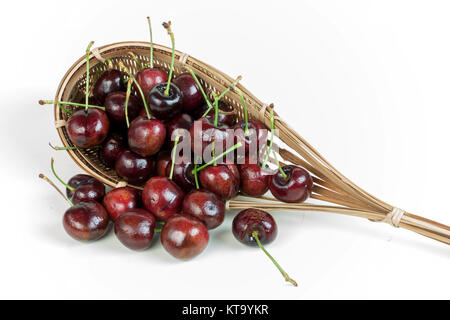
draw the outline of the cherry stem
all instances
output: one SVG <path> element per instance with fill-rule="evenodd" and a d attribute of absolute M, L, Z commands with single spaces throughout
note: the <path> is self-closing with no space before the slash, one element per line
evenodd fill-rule
<path fill-rule="evenodd" d="M 259 239 L 258 232 L 253 230 L 252 235 L 255 239 L 258 245 L 269 258 L 274 264 L 276 266 L 287 282 L 289 282 L 295 286 L 298 286 L 297 282 L 291 278 L 289 276 L 276 261 L 268 252 L 261 243 Z"/>
<path fill-rule="evenodd" d="M 193 171 L 196 188 L 197 189 L 199 189 L 199 185 L 197 173 L 197 169 L 198 165 L 196 164 L 194 164 L 194 169 Z"/>
<path fill-rule="evenodd" d="M 131 92 L 131 87 L 132 81 L 130 78 L 128 81 L 126 94 L 125 107 L 125 114 L 127 127 L 128 129 L 130 125 L 129 121 L 128 112 L 128 108 L 129 100 Z"/>
<path fill-rule="evenodd" d="M 57 146 L 53 146 L 49 141 L 49 146 L 54 150 L 58 151 L 65 150 L 80 150 L 81 148 L 74 146 L 73 147 L 69 146 L 63 147 Z"/>
<path fill-rule="evenodd" d="M 51 180 L 44 175 L 45 174 L 40 173 L 38 177 L 44 180 L 50 184 L 66 201 L 71 205 L 69 206 L 74 206 L 74 205 L 70 199 L 65 195 L 63 193 Z"/>
<path fill-rule="evenodd" d="M 67 105 L 83 107 L 92 108 L 96 108 L 100 109 L 104 111 L 105 109 L 105 107 L 93 105 L 88 105 L 80 103 L 71 102 L 63 101 L 45 100 L 39 100 L 38 104 L 39 103 L 41 105 L 52 104 L 56 103 L 61 106 L 62 109 L 66 112 L 71 114 L 73 112 L 68 111 L 62 107 L 63 104 Z"/>
<path fill-rule="evenodd" d="M 208 113 L 213 107 L 202 86 L 199 81 L 197 77 L 191 68 L 187 66 L 185 66 L 185 68 L 191 75 L 200 89 L 201 92 L 209 108 L 208 109 Z M 205 114 L 201 117 L 203 117 L 207 114 Z"/>
<path fill-rule="evenodd" d="M 154 231 L 154 233 L 160 233 L 161 232 L 163 228 L 155 228 Z"/>
<path fill-rule="evenodd" d="M 148 119 L 152 119 L 151 118 L 146 100 L 146 99 L 141 87 L 134 77 L 130 72 L 126 66 L 124 65 L 122 61 L 119 61 L 119 65 L 134 83 L 138 89 L 139 92 L 143 101 L 146 112 Z"/>
<path fill-rule="evenodd" d="M 177 145 L 179 141 L 180 135 L 178 135 L 175 137 L 174 146 L 172 150 L 171 159 L 172 163 L 171 164 L 171 168 L 169 178 L 171 181 L 172 179 L 174 169 L 176 153 Z"/>
<path fill-rule="evenodd" d="M 239 142 L 227 150 L 215 157 L 207 163 L 196 169 L 192 170 L 193 175 L 195 171 L 200 171 L 205 168 L 212 164 L 219 159 L 225 155 L 241 147 L 243 145 Z"/>
<path fill-rule="evenodd" d="M 150 40 L 150 49 L 149 66 L 151 68 L 153 68 L 153 44 L 152 33 L 152 29 L 150 17 L 147 17 L 148 24 L 149 28 Z"/>
<path fill-rule="evenodd" d="M 217 99 L 217 103 L 223 98 L 228 91 L 232 90 L 242 78 L 242 76 L 238 76 L 234 82 L 227 88 L 217 97 L 216 97 L 214 102 L 215 104 Z M 210 112 L 213 107 L 212 105 L 208 107 L 208 108 L 202 116 L 203 117 L 204 117 Z"/>
<path fill-rule="evenodd" d="M 249 130 L 248 129 L 248 117 L 247 106 L 243 95 L 241 91 L 239 90 L 233 90 L 239 95 L 243 106 L 244 112 L 245 128 L 244 133 L 247 134 L 248 134 Z"/>
<path fill-rule="evenodd" d="M 57 174 L 54 168 L 54 160 L 55 159 L 51 158 L 51 169 L 54 175 L 65 187 L 71 191 L 73 191 L 76 189 L 72 187 L 65 183 Z"/>
<path fill-rule="evenodd" d="M 91 48 L 94 43 L 94 41 L 91 41 L 88 46 L 86 50 L 86 74 L 85 99 L 85 108 L 86 112 L 88 110 L 88 106 L 89 92 L 90 91 L 89 84 L 89 76 L 90 68 L 89 64 L 90 56 L 90 52 Z"/>
<path fill-rule="evenodd" d="M 219 111 L 218 102 L 219 100 L 215 92 L 213 92 L 214 102 L 215 115 L 214 118 L 214 126 L 216 126 L 217 128 L 218 122 L 218 117 Z"/>
<path fill-rule="evenodd" d="M 128 52 L 128 54 L 132 57 L 136 64 L 138 69 L 141 70 L 143 66 L 142 65 L 139 60 L 133 52 Z"/>
<path fill-rule="evenodd" d="M 168 79 L 167 86 L 164 92 L 164 95 L 167 96 L 169 95 L 170 86 L 172 77 L 174 64 L 175 56 L 175 42 L 174 35 L 171 29 L 171 21 L 166 22 L 163 23 L 163 26 L 167 31 L 171 39 L 172 46 L 172 50 L 171 65 L 170 67 Z"/>
<path fill-rule="evenodd" d="M 283 170 L 278 160 L 277 156 L 275 152 L 273 152 L 275 160 L 276 160 L 278 167 L 278 168 L 284 179 L 287 179 L 287 176 Z"/>
<path fill-rule="evenodd" d="M 274 119 L 273 106 L 271 103 L 270 107 L 271 121 L 270 119 L 271 125 L 271 137 L 270 139 L 268 151 L 267 151 L 265 159 L 261 167 L 262 168 L 264 169 L 265 168 L 269 158 L 270 153 L 271 153 L 274 137 Z"/>

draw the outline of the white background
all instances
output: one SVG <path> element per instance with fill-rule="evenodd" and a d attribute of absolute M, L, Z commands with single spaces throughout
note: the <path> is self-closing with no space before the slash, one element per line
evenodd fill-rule
<path fill-rule="evenodd" d="M 49 159 L 54 156 L 59 174 L 66 179 L 81 171 L 64 152 L 56 153 L 48 147 L 47 142 L 59 143 L 50 106 L 42 107 L 37 104 L 39 98 L 52 98 L 64 73 L 83 53 L 88 42 L 93 39 L 99 45 L 128 40 L 147 40 L 148 32 L 145 17 L 150 14 L 154 22 L 154 40 L 169 46 L 169 40 L 159 22 L 171 19 L 178 49 L 217 67 L 231 76 L 244 75 L 242 83 L 263 101 L 275 103 L 277 112 L 342 172 L 361 186 L 387 202 L 449 225 L 450 213 L 448 202 L 450 178 L 449 126 L 450 106 L 450 5 L 448 1 L 229 1 L 71 1 L 14 1 L 0 11 L 0 27 L 2 31 L 0 144 L 1 148 L 0 298 L 112 298 L 195 299 L 199 298 L 298 299 L 321 298 L 450 298 L 450 251 L 448 246 L 406 231 L 356 218 L 324 213 L 276 213 L 280 236 L 267 248 L 300 286 L 295 288 L 285 283 L 278 272 L 260 250 L 241 246 L 230 233 L 232 212 L 220 228 L 212 232 L 209 247 L 200 257 L 188 262 L 177 261 L 165 252 L 157 239 L 152 248 L 144 252 L 132 252 L 121 245 L 112 233 L 100 241 L 90 244 L 77 243 L 65 234 L 61 221 L 67 204 L 38 177 L 39 172 L 49 173 Z"/>

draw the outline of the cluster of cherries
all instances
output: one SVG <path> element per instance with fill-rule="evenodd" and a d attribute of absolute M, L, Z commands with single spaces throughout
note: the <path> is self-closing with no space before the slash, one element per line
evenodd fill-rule
<path fill-rule="evenodd" d="M 106 193 L 105 185 L 88 175 L 76 175 L 66 183 L 56 174 L 52 159 L 51 167 L 55 177 L 67 187 L 64 196 L 71 206 L 65 213 L 63 221 L 65 230 L 74 238 L 80 240 L 97 240 L 107 232 L 110 220 L 114 221 L 114 230 L 117 237 L 126 247 L 135 250 L 142 250 L 150 247 L 155 232 L 160 232 L 162 245 L 173 256 L 180 259 L 194 258 L 205 249 L 209 240 L 209 230 L 216 228 L 224 221 L 226 201 L 234 197 L 240 192 L 246 196 L 260 197 L 270 190 L 274 197 L 283 202 L 302 202 L 310 196 L 313 182 L 308 172 L 300 167 L 292 165 L 278 166 L 278 171 L 270 171 L 266 165 L 273 141 L 273 114 L 272 109 L 272 132 L 264 162 L 253 158 L 250 151 L 255 140 L 260 146 L 268 143 L 266 126 L 258 120 L 248 120 L 244 96 L 235 86 L 239 79 L 211 102 L 191 68 L 186 67 L 187 72 L 173 78 L 173 68 L 175 55 L 173 34 L 169 23 L 163 23 L 172 41 L 172 58 L 169 73 L 153 66 L 153 46 L 151 40 L 149 65 L 144 65 L 130 52 L 140 70 L 134 75 L 119 61 L 122 71 L 113 68 L 111 61 L 104 61 L 109 68 L 95 79 L 91 94 L 87 89 L 84 102 L 56 101 L 68 115 L 66 130 L 74 147 L 58 147 L 57 149 L 98 147 L 102 161 L 128 183 L 145 186 L 142 191 L 129 186 L 115 188 Z M 295 284 L 261 245 L 271 242 L 277 235 L 276 222 L 269 213 L 256 209 L 246 209 L 238 214 L 233 221 L 233 234 L 242 243 L 260 246 L 276 265 L 288 281 Z M 187 161 L 177 161 L 177 145 L 186 137 L 178 134 L 181 128 L 189 132 L 193 152 L 199 146 L 193 141 L 201 141 L 202 150 L 212 145 L 212 160 L 199 165 L 190 154 Z M 244 120 L 238 121 L 232 107 L 220 99 L 231 89 L 240 95 L 244 110 Z M 219 155 L 215 155 L 215 150 L 225 150 L 230 129 L 234 129 L 234 146 Z M 244 160 L 236 163 L 224 158 L 229 153 L 238 151 L 244 155 Z M 87 71 L 85 88 L 89 88 L 89 57 L 92 42 L 86 50 Z M 58 189 L 46 176 L 40 175 L 46 180 Z M 55 101 L 40 101 L 42 105 Z M 73 106 L 72 110 L 65 109 L 66 105 Z"/>

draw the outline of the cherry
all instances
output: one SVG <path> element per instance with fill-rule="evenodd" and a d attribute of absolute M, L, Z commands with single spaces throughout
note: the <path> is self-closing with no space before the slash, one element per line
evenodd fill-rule
<path fill-rule="evenodd" d="M 104 141 L 108 134 L 110 123 L 108 118 L 105 112 L 97 108 L 88 108 L 88 110 L 79 110 L 74 112 L 69 118 L 66 126 L 67 132 L 72 143 L 78 147 L 84 148 L 88 148 L 99 145 Z"/>
<path fill-rule="evenodd" d="M 159 119 L 166 120 L 174 117 L 182 111 L 183 103 L 182 92 L 177 86 L 171 83 L 174 65 L 175 51 L 174 40 L 174 36 L 171 30 L 171 21 L 167 23 L 163 23 L 163 25 L 166 29 L 171 39 L 172 45 L 172 56 L 170 69 L 168 79 L 166 83 L 161 83 L 154 86 L 149 93 L 147 99 L 151 113 L 155 115 Z"/>
<path fill-rule="evenodd" d="M 103 201 L 103 205 L 107 211 L 112 221 L 116 221 L 118 217 L 124 213 L 138 208 L 141 202 L 141 192 L 137 189 L 130 187 L 126 186 L 117 188 L 110 191 L 104 196 Z"/>
<path fill-rule="evenodd" d="M 120 71 L 115 69 L 111 69 L 102 73 L 96 82 L 93 88 L 93 95 L 96 100 L 103 104 L 106 98 L 110 93 L 118 91 L 125 91 L 124 78 L 124 74 Z"/>
<path fill-rule="evenodd" d="M 116 161 L 122 152 L 126 150 L 126 143 L 124 138 L 121 134 L 117 133 L 113 133 L 103 142 L 100 154 L 101 158 L 104 163 L 109 167 L 114 167 Z"/>
<path fill-rule="evenodd" d="M 182 129 L 187 130 L 189 131 L 194 121 L 192 117 L 189 114 L 183 113 L 170 120 L 166 125 L 167 127 L 167 140 L 170 147 L 171 148 L 173 148 L 173 144 L 174 144 L 172 140 L 174 137 L 174 132 L 178 129 Z M 180 136 L 180 141 L 184 140 L 183 139 L 183 135 Z"/>
<path fill-rule="evenodd" d="M 147 181 L 142 192 L 142 198 L 145 208 L 153 214 L 155 215 L 158 220 L 167 220 L 172 214 L 180 213 L 181 209 L 182 201 L 184 197 L 184 193 L 179 186 L 167 177 L 156 176 Z"/>
<path fill-rule="evenodd" d="M 125 104 L 126 102 L 126 93 L 122 91 L 114 92 L 107 95 L 104 104 L 107 113 L 111 121 L 118 125 L 125 126 L 126 124 Z M 128 118 L 130 122 L 139 115 L 141 108 L 140 102 L 137 98 L 133 96 L 129 96 L 128 107 Z"/>
<path fill-rule="evenodd" d="M 288 275 L 268 252 L 264 247 L 263 244 L 269 244 L 276 238 L 277 232 L 277 225 L 273 217 L 268 213 L 262 210 L 256 209 L 246 209 L 237 214 L 233 220 L 232 227 L 232 231 L 235 238 L 242 243 L 251 246 L 259 246 L 279 270 L 287 282 L 291 283 L 295 286 L 297 286 L 296 281 L 290 278 Z"/>
<path fill-rule="evenodd" d="M 190 259 L 200 254 L 206 247 L 209 241 L 209 234 L 205 224 L 195 217 L 188 215 L 175 214 L 166 221 L 161 233 L 161 242 L 164 248 L 174 257 L 180 259 Z"/>
<path fill-rule="evenodd" d="M 168 167 L 171 160 L 171 156 L 169 151 L 165 150 L 164 150 L 160 152 L 159 151 L 156 161 L 156 173 L 155 171 L 156 176 L 166 176 L 166 168 Z"/>
<path fill-rule="evenodd" d="M 190 129 L 191 143 L 191 149 L 197 154 L 201 155 L 204 150 L 213 142 L 216 149 L 225 150 L 227 145 L 227 141 L 231 139 L 229 127 L 225 125 L 220 125 L 219 123 L 216 127 L 208 118 L 201 118 L 198 120 L 194 121 Z"/>
<path fill-rule="evenodd" d="M 285 165 L 277 173 L 273 175 L 269 181 L 269 188 L 274 197 L 281 201 L 290 203 L 301 202 L 305 201 L 311 193 L 313 184 L 312 178 L 306 170 L 300 167 L 292 165 Z"/>
<path fill-rule="evenodd" d="M 237 119 L 237 115 L 232 106 L 229 105 L 222 101 L 219 101 L 218 104 L 219 111 L 218 118 L 218 123 L 224 125 L 230 126 L 231 127 L 235 125 Z M 201 107 L 195 110 L 192 113 L 195 119 L 201 118 L 209 108 L 208 104 L 203 104 Z M 215 112 L 212 108 L 205 116 L 212 123 L 214 122 Z"/>
<path fill-rule="evenodd" d="M 150 51 L 149 66 L 146 68 L 140 71 L 136 74 L 136 81 L 140 86 L 144 94 L 145 95 L 149 95 L 148 94 L 153 87 L 158 84 L 163 83 L 168 81 L 168 74 L 163 70 L 158 68 L 154 68 L 153 63 L 153 48 L 152 33 L 151 22 L 149 17 L 147 17 L 150 35 Z"/>
<path fill-rule="evenodd" d="M 240 190 L 243 194 L 254 197 L 258 197 L 264 195 L 268 191 L 269 187 L 269 181 L 271 176 L 267 169 L 262 169 L 256 161 L 252 161 L 248 157 L 243 164 L 239 164 L 238 167 L 240 175 Z"/>
<path fill-rule="evenodd" d="M 222 199 L 221 199 L 215 194 L 207 190 L 193 190 L 186 195 L 183 201 L 182 210 L 183 208 L 183 214 L 187 214 L 195 217 L 204 222 L 208 229 L 213 229 L 217 227 L 223 223 L 225 215 L 225 205 Z"/>
<path fill-rule="evenodd" d="M 99 239 L 108 231 L 109 219 L 106 210 L 98 202 L 94 201 L 81 202 L 74 205 L 56 186 L 53 182 L 44 175 L 40 173 L 39 177 L 45 180 L 61 194 L 71 207 L 65 211 L 63 218 L 63 226 L 67 233 L 74 239 L 82 241 L 90 241 Z"/>
<path fill-rule="evenodd" d="M 151 244 L 154 232 L 156 221 L 155 217 L 147 211 L 142 209 L 134 209 L 124 213 L 115 221 L 114 230 L 117 237 L 120 241 L 123 244 L 128 248 L 134 250 L 143 250 L 148 248 Z"/>
<path fill-rule="evenodd" d="M 153 175 L 155 163 L 153 157 L 144 157 L 137 154 L 131 151 L 127 150 L 122 152 L 115 164 L 115 169 L 117 174 L 121 177 L 128 182 L 133 183 L 140 184 L 146 181 Z"/>
<path fill-rule="evenodd" d="M 180 163 L 175 163 L 173 166 L 173 174 L 172 179 L 183 191 L 188 192 L 195 188 L 195 178 L 193 173 L 194 165 L 190 162 L 184 162 Z M 172 161 L 170 161 L 167 166 L 164 176 L 168 177 L 170 176 L 170 172 L 172 168 Z"/>
<path fill-rule="evenodd" d="M 249 155 L 253 156 L 257 155 L 258 150 L 262 148 L 266 145 L 267 137 L 267 130 L 264 124 L 257 120 L 251 120 L 247 122 L 247 130 L 246 127 L 246 122 L 242 121 L 238 122 L 233 128 L 235 137 L 235 143 L 240 142 L 245 150 L 245 155 Z M 253 151 L 251 146 L 254 147 Z"/>
<path fill-rule="evenodd" d="M 240 182 L 240 178 L 238 169 L 236 165 L 232 163 L 226 163 L 215 166 L 209 166 L 201 170 L 199 176 L 200 183 L 202 187 L 214 193 L 224 199 L 229 199 L 233 197 L 238 193 L 239 189 Z"/>
<path fill-rule="evenodd" d="M 128 143 L 131 150 L 144 157 L 153 155 L 157 153 L 161 148 L 165 142 L 166 134 L 166 128 L 162 122 L 158 120 L 153 118 L 151 119 L 141 116 L 132 121 L 129 128 L 128 133 Z"/>
<path fill-rule="evenodd" d="M 182 94 L 183 104 L 183 108 L 184 112 L 190 112 L 196 109 L 202 105 L 203 99 L 202 93 L 198 85 L 193 77 L 188 73 L 183 73 L 178 76 L 173 82 L 180 90 Z"/>
<path fill-rule="evenodd" d="M 94 177 L 84 174 L 78 174 L 74 176 L 67 182 L 66 193 L 67 196 L 70 200 L 73 196 L 75 191 L 78 187 L 82 185 L 91 183 L 96 180 Z M 53 166 L 53 162 L 52 160 L 52 164 Z"/>

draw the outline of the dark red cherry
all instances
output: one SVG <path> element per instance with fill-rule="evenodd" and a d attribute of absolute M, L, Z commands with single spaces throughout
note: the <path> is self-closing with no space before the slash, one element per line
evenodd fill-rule
<path fill-rule="evenodd" d="M 100 153 L 102 161 L 109 167 L 114 168 L 115 163 L 118 158 L 122 152 L 126 150 L 126 144 L 125 140 L 123 136 L 117 133 L 112 133 L 103 143 Z"/>
<path fill-rule="evenodd" d="M 85 174 L 78 174 L 74 176 L 67 182 L 67 186 L 68 185 L 74 189 L 76 189 L 80 186 L 84 184 L 90 183 L 97 180 L 93 177 Z M 73 196 L 75 190 L 72 190 L 68 188 L 66 188 L 66 195 L 70 200 Z"/>
<path fill-rule="evenodd" d="M 155 175 L 158 176 L 166 176 L 166 169 L 168 165 L 171 160 L 171 155 L 169 151 L 168 150 L 164 150 L 160 152 L 159 152 L 157 157 L 156 160 L 156 170 Z"/>
<path fill-rule="evenodd" d="M 115 233 L 120 242 L 128 248 L 134 250 L 144 250 L 150 247 L 154 233 L 156 221 L 155 217 L 147 211 L 142 209 L 133 209 L 124 213 L 115 221 L 114 228 Z"/>
<path fill-rule="evenodd" d="M 211 165 L 203 169 L 199 173 L 199 180 L 202 187 L 214 193 L 224 199 L 229 199 L 233 197 L 238 193 L 239 189 L 240 181 L 239 172 L 237 166 L 231 163 L 227 164 L 219 164 L 216 166 Z"/>
<path fill-rule="evenodd" d="M 204 99 L 199 87 L 193 77 L 188 73 L 183 73 L 178 76 L 173 82 L 180 90 L 182 94 L 183 98 L 183 108 L 184 112 L 188 112 L 192 111 L 201 106 L 204 101 Z"/>
<path fill-rule="evenodd" d="M 234 110 L 232 106 L 229 105 L 222 101 L 219 101 L 218 105 L 219 109 L 218 119 L 218 123 L 231 127 L 235 125 L 237 120 L 237 114 Z M 209 108 L 207 104 L 203 104 L 201 107 L 193 111 L 192 113 L 195 119 L 199 119 Z M 215 109 L 211 109 L 205 117 L 212 123 L 214 122 L 215 114 Z"/>
<path fill-rule="evenodd" d="M 139 117 L 132 121 L 128 130 L 128 144 L 130 149 L 134 152 L 142 156 L 150 156 L 156 154 L 160 150 L 163 145 L 165 141 L 166 135 L 166 128 L 164 124 L 160 121 L 154 118 L 149 119 L 146 117 Z"/>
<path fill-rule="evenodd" d="M 223 223 L 225 215 L 225 206 L 224 201 L 215 194 L 207 190 L 200 189 L 202 190 L 193 190 L 185 196 L 182 207 L 183 211 L 183 214 L 187 214 L 195 217 L 204 222 L 208 229 L 213 229 L 217 227 Z"/>
<path fill-rule="evenodd" d="M 98 79 L 94 85 L 93 90 L 93 96 L 99 103 L 103 104 L 107 95 L 113 92 L 120 91 L 125 91 L 124 74 L 118 70 L 112 69 L 104 72 Z"/>
<path fill-rule="evenodd" d="M 260 150 L 266 145 L 267 141 L 267 134 L 268 130 L 263 123 L 257 120 L 248 120 L 248 133 L 245 133 L 245 121 L 241 121 L 236 124 L 233 128 L 234 129 L 235 143 L 241 143 L 245 151 L 245 155 L 248 156 L 249 155 L 253 157 L 257 156 L 259 150 Z"/>
<path fill-rule="evenodd" d="M 243 194 L 254 197 L 258 197 L 264 195 L 268 191 L 269 187 L 269 182 L 272 173 L 267 169 L 262 169 L 259 164 L 255 161 L 251 162 L 247 157 L 244 164 L 239 164 L 238 167 L 240 175 L 240 190 Z"/>
<path fill-rule="evenodd" d="M 161 233 L 161 242 L 164 248 L 174 257 L 180 259 L 190 259 L 200 254 L 207 247 L 209 240 L 209 234 L 205 224 L 195 217 L 188 215 L 175 214 L 166 221 Z"/>
<path fill-rule="evenodd" d="M 167 84 L 168 83 L 162 83 L 155 86 L 149 92 L 147 101 L 151 113 L 156 116 L 157 119 L 165 120 L 173 118 L 182 112 L 183 104 L 182 94 L 179 88 L 175 84 L 170 84 L 169 92 L 167 96 L 164 94 Z"/>
<path fill-rule="evenodd" d="M 189 131 L 194 121 L 192 117 L 189 114 L 183 113 L 170 120 L 166 125 L 167 127 L 167 135 L 166 139 L 171 150 L 173 147 L 176 134 L 174 135 L 175 130 L 179 129 L 183 129 Z M 179 144 L 183 139 L 183 134 L 184 133 L 180 132 L 181 135 L 179 139 Z M 183 132 L 186 133 L 188 132 Z"/>
<path fill-rule="evenodd" d="M 227 151 L 227 144 L 227 140 L 233 139 L 230 133 L 229 127 L 225 125 L 214 126 L 213 122 L 205 118 L 201 118 L 201 119 L 194 121 L 190 129 L 191 143 L 191 149 L 197 154 L 203 154 L 204 150 L 209 146 L 211 147 L 213 140 L 215 148 L 221 152 Z M 233 145 L 233 141 L 230 141 L 228 145 Z"/>
<path fill-rule="evenodd" d="M 172 215 L 181 212 L 181 207 L 184 196 L 182 189 L 171 180 L 166 177 L 157 176 L 148 180 L 144 187 L 142 198 L 145 208 L 153 214 L 155 215 L 158 220 L 167 220 Z"/>
<path fill-rule="evenodd" d="M 258 245 L 252 233 L 256 231 L 259 239 L 262 244 L 267 244 L 271 242 L 276 238 L 277 232 L 277 225 L 273 217 L 268 213 L 262 210 L 256 209 L 246 209 L 237 214 L 234 219 L 232 225 L 232 231 L 235 238 L 246 245 L 256 246 Z"/>
<path fill-rule="evenodd" d="M 137 184 L 141 184 L 148 180 L 152 176 L 154 172 L 155 162 L 152 157 L 143 157 L 131 151 L 127 150 L 122 152 L 115 164 L 116 173 L 126 181 L 132 183 Z"/>
<path fill-rule="evenodd" d="M 126 124 L 125 104 L 126 100 L 126 93 L 122 91 L 114 92 L 107 95 L 104 104 L 107 113 L 111 121 L 119 125 L 125 126 Z M 140 112 L 141 108 L 140 101 L 134 96 L 130 95 L 128 103 L 128 118 L 130 122 L 138 116 Z"/>
<path fill-rule="evenodd" d="M 193 164 L 189 162 L 188 163 L 183 162 L 179 163 L 175 163 L 173 167 L 173 174 L 172 179 L 183 191 L 188 192 L 195 188 L 195 179 L 192 173 L 194 166 Z M 167 165 L 165 175 L 163 175 L 169 178 L 172 164 L 171 160 Z"/>
<path fill-rule="evenodd" d="M 138 208 L 141 202 L 141 192 L 137 189 L 130 187 L 126 186 L 117 188 L 110 191 L 104 196 L 103 201 L 103 205 L 107 211 L 112 221 L 116 221 L 119 216 L 124 213 Z"/>
<path fill-rule="evenodd" d="M 110 123 L 108 118 L 105 112 L 97 108 L 90 108 L 86 111 L 81 109 L 73 113 L 68 119 L 66 127 L 69 137 L 73 144 L 81 148 L 88 148 L 99 145 L 104 141 L 108 134 Z"/>
<path fill-rule="evenodd" d="M 68 209 L 66 211 L 63 218 L 63 224 L 66 231 L 70 236 L 77 240 L 88 241 L 96 240 L 102 237 L 108 231 L 109 218 L 105 209 L 97 201 L 89 201 L 87 202 L 83 202 L 76 204 Z"/>
<path fill-rule="evenodd" d="M 168 74 L 164 70 L 157 68 L 147 68 L 138 72 L 135 77 L 138 83 L 141 88 L 144 95 L 147 96 L 151 89 L 158 84 L 165 83 L 168 81 Z M 135 85 L 136 92 L 138 90 Z"/>
<path fill-rule="evenodd" d="M 94 179 L 95 180 L 89 183 L 82 184 L 76 188 L 71 199 L 74 204 L 82 202 L 91 201 L 97 201 L 101 202 L 105 194 L 105 188 L 104 184 Z"/>
<path fill-rule="evenodd" d="M 309 196 L 312 190 L 313 182 L 311 177 L 307 171 L 300 167 L 292 165 L 287 165 L 282 167 L 282 169 L 287 176 L 286 180 L 280 171 L 274 174 L 269 181 L 269 188 L 274 197 L 281 201 L 290 203 L 301 202 L 305 201 Z"/>

